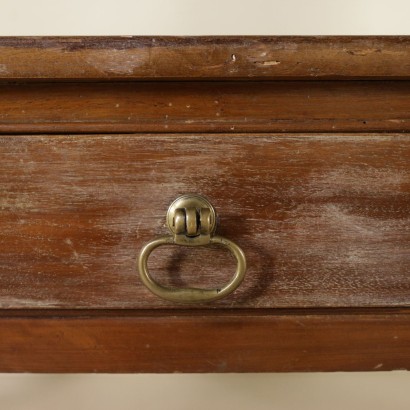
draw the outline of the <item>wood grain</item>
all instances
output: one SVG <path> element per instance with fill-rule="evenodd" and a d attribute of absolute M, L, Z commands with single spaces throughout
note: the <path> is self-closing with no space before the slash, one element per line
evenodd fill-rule
<path fill-rule="evenodd" d="M 410 370 L 410 36 L 379 37 L 128 37 L 0 37 L 0 333 L 0 372 L 198 372 Z M 200 193 L 210 198 L 221 218 L 218 233 L 237 242 L 245 250 L 249 267 L 244 283 L 232 296 L 208 305 L 181 306 L 160 300 L 143 287 L 136 271 L 136 256 L 145 242 L 166 233 L 165 214 L 168 206 L 180 193 Z M 155 278 L 165 285 L 215 287 L 229 280 L 236 263 L 226 250 L 216 247 L 188 248 L 171 246 L 155 250 L 148 264 Z"/>
<path fill-rule="evenodd" d="M 93 318 L 40 318 L 36 319 L 18 318 L 0 319 L 0 372 L 112 372 L 116 373 L 147 372 L 163 373 L 178 372 L 252 372 L 401 370 L 410 368 L 410 313 L 394 314 L 370 314 L 278 315 L 272 312 L 268 315 L 227 315 L 223 313 L 192 316 L 165 316 Z"/>
<path fill-rule="evenodd" d="M 249 269 L 245 281 L 233 295 L 206 307 L 265 308 L 316 307 L 410 306 L 410 135 L 248 135 L 167 135 L 3 136 L 0 140 L 0 188 L 2 195 L 0 202 L 0 307 L 5 308 L 180 308 L 150 294 L 139 281 L 135 267 L 136 257 L 143 244 L 159 235 L 165 234 L 165 214 L 169 203 L 180 194 L 194 192 L 207 196 L 220 214 L 219 233 L 237 242 L 247 254 Z M 150 260 L 150 268 L 157 279 L 164 284 L 175 286 L 216 286 L 227 281 L 235 269 L 235 262 L 225 250 L 216 247 L 204 248 L 164 247 L 154 252 Z"/>
<path fill-rule="evenodd" d="M 226 132 L 230 133 L 247 132 L 410 132 L 410 81 L 357 81 L 243 82 L 154 82 L 124 83 L 69 83 L 0 85 L 0 133 L 27 133 L 154 132 Z"/>
<path fill-rule="evenodd" d="M 9 81 L 46 80 L 90 80 L 101 81 L 112 80 L 181 79 L 187 80 L 200 79 L 357 79 L 410 79 L 410 36 L 379 37 L 359 37 L 338 36 L 298 37 L 137 37 L 120 37 L 1 37 L 0 42 L 0 80 Z"/>

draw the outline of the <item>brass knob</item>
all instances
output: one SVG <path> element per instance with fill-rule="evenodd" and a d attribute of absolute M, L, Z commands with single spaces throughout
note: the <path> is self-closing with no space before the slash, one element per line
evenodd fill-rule
<path fill-rule="evenodd" d="M 169 207 L 166 218 L 168 227 L 172 235 L 162 236 L 147 243 L 142 249 L 138 258 L 138 268 L 142 282 L 152 293 L 166 300 L 183 303 L 201 303 L 223 298 L 235 290 L 243 280 L 246 270 L 246 258 L 241 248 L 233 242 L 223 237 L 214 235 L 217 223 L 215 209 L 206 198 L 198 195 L 183 195 L 175 200 Z M 237 261 L 237 268 L 231 280 L 221 288 L 211 289 L 187 288 L 171 288 L 165 287 L 156 282 L 151 276 L 148 269 L 148 259 L 152 251 L 158 247 L 166 244 L 173 244 L 187 246 L 200 246 L 210 244 L 219 244 L 226 247 L 235 257 Z"/>

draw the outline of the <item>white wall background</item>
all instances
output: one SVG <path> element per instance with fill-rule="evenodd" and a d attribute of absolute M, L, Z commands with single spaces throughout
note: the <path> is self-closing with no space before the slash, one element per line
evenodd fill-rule
<path fill-rule="evenodd" d="M 302 35 L 333 34 L 371 35 L 376 34 L 410 34 L 410 7 L 409 0 L 0 0 L 0 35 L 207 35 L 255 34 L 273 35 L 298 34 Z"/>
<path fill-rule="evenodd" d="M 231 409 L 270 410 L 323 409 L 342 410 L 410 410 L 410 372 L 379 372 L 374 373 L 292 374 L 196 375 L 0 375 L 0 410 L 11 410 L 95 410 L 167 409 L 174 410 Z M 283 35 L 410 35 L 410 0 L 181 0 L 0 0 L 0 36 L 39 35 Z"/>

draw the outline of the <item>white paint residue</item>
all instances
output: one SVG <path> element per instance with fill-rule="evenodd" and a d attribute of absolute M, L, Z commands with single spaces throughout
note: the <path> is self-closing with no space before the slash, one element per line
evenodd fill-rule
<path fill-rule="evenodd" d="M 281 61 L 273 60 L 269 60 L 271 61 L 266 61 L 256 62 L 256 65 L 265 66 L 273 66 L 280 65 L 281 63 Z"/>
<path fill-rule="evenodd" d="M 382 51 L 383 50 L 376 48 L 378 49 L 373 48 L 369 48 L 367 49 L 343 49 L 344 52 L 350 55 L 355 56 L 365 56 L 376 53 L 381 53 Z"/>
<path fill-rule="evenodd" d="M 134 55 L 130 54 L 128 50 L 111 50 L 104 52 L 100 50 L 95 51 L 89 50 L 85 58 L 86 62 L 100 72 L 108 72 L 118 74 L 132 74 L 135 68 L 143 66 L 148 56 L 134 54 Z"/>
<path fill-rule="evenodd" d="M 31 308 L 38 306 L 45 307 L 58 307 L 62 305 L 61 301 L 53 299 L 33 299 L 26 297 L 21 298 L 9 296 L 0 296 L 0 309 L 24 308 L 24 307 Z"/>
<path fill-rule="evenodd" d="M 24 210 L 33 210 L 33 205 L 30 196 L 27 194 L 22 194 L 12 197 L 5 196 L 0 199 L 0 210 L 6 210 L 16 212 Z"/>
<path fill-rule="evenodd" d="M 322 197 L 338 195 L 345 195 L 349 192 L 353 194 L 364 194 L 373 196 L 385 193 L 397 193 L 400 189 L 401 184 L 406 183 L 409 179 L 408 173 L 402 170 L 373 168 L 365 164 L 358 166 L 343 166 L 338 168 L 332 169 L 325 173 L 321 172 L 317 175 L 312 174 L 310 181 L 308 190 L 312 192 L 312 197 Z"/>

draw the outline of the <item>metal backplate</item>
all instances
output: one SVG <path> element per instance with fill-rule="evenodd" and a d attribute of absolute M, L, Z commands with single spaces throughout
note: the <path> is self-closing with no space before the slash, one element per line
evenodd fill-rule
<path fill-rule="evenodd" d="M 174 234 L 176 233 L 174 220 L 175 216 L 175 211 L 178 209 L 191 209 L 193 208 L 199 210 L 203 208 L 206 208 L 210 210 L 210 234 L 213 235 L 216 229 L 217 222 L 215 209 L 207 199 L 199 195 L 193 194 L 188 194 L 179 197 L 175 200 L 171 204 L 168 209 L 166 220 L 167 225 L 170 231 Z"/>

